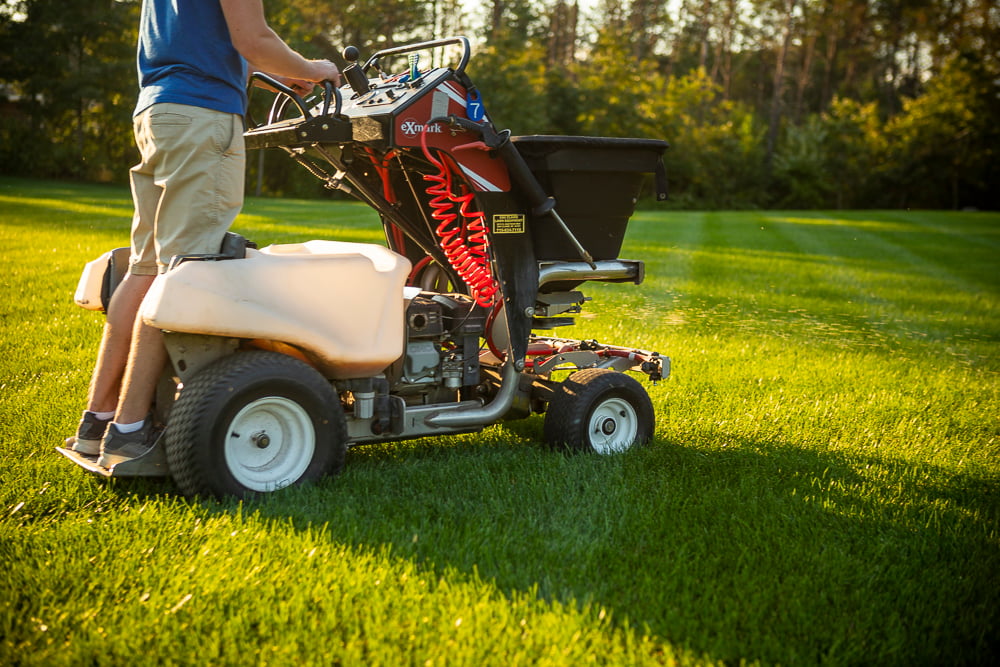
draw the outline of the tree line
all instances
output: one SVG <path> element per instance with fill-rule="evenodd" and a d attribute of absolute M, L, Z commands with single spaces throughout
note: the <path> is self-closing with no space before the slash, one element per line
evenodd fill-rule
<path fill-rule="evenodd" d="M 674 206 L 714 208 L 780 207 L 785 208 L 1000 208 L 1000 10 L 992 0 L 600 0 L 587 3 L 563 0 L 494 0 L 476 5 L 456 0 L 267 0 L 264 5 L 274 29 L 304 54 L 342 62 L 342 47 L 353 43 L 365 54 L 400 43 L 463 34 L 472 39 L 475 52 L 468 68 L 495 123 L 518 134 L 556 134 L 661 138 L 672 144 L 666 158 Z M 135 159 L 130 118 L 136 94 L 134 54 L 139 4 L 136 0 L 0 0 L 0 169 L 6 173 L 122 182 Z M 320 190 L 317 182 L 278 154 L 251 162 L 249 178 L 271 194 L 313 195 Z"/>

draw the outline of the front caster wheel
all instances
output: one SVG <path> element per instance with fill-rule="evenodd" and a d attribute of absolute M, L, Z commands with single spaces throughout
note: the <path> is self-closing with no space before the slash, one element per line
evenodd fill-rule
<path fill-rule="evenodd" d="M 648 394 L 636 380 L 625 374 L 607 369 L 585 369 L 572 374 L 559 385 L 547 409 L 544 425 L 544 439 L 550 444 L 577 450 L 589 451 L 604 455 L 622 452 L 634 446 L 643 444 L 652 438 L 654 426 L 654 411 Z"/>
<path fill-rule="evenodd" d="M 180 489 L 187 495 L 235 496 L 246 497 L 273 491 L 339 471 L 344 462 L 347 438 L 345 417 L 333 387 L 316 370 L 301 361 L 277 352 L 237 352 L 210 365 L 185 384 L 173 409 L 166 437 L 166 451 L 172 474 Z"/>

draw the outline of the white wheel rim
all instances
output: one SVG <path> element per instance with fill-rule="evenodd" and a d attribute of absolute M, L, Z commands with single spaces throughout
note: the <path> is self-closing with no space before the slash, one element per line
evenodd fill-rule
<path fill-rule="evenodd" d="M 230 423 L 224 449 L 227 467 L 238 483 L 253 491 L 267 492 L 276 490 L 294 483 L 305 473 L 313 458 L 316 447 L 316 436 L 312 421 L 307 411 L 294 401 L 280 397 L 265 397 L 253 401 L 240 410 Z"/>
<path fill-rule="evenodd" d="M 638 431 L 638 417 L 634 408 L 628 401 L 620 398 L 609 398 L 597 405 L 591 415 L 588 425 L 588 435 L 591 446 L 598 454 L 612 454 L 627 450 L 635 441 Z"/>

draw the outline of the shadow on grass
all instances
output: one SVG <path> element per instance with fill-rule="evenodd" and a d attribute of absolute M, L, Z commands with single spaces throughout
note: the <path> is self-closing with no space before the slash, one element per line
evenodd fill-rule
<path fill-rule="evenodd" d="M 606 608 L 618 622 L 643 628 L 675 645 L 715 659 L 790 663 L 837 662 L 982 662 L 999 649 L 995 632 L 1000 604 L 994 572 L 1000 571 L 996 531 L 1000 514 L 994 491 L 998 481 L 880 457 L 861 457 L 746 441 L 715 452 L 663 441 L 616 458 L 554 453 L 537 444 L 538 419 L 466 436 L 363 447 L 350 451 L 344 474 L 307 487 L 289 489 L 243 508 L 307 531 L 324 530 L 332 543 L 388 549 L 394 557 L 413 561 L 442 577 L 462 573 L 489 581 L 508 594 L 535 590 L 541 598 Z M 236 503 L 205 504 L 214 511 L 235 512 Z"/>

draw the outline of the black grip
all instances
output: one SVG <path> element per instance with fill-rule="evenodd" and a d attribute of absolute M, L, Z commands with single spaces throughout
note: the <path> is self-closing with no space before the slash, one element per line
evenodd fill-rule
<path fill-rule="evenodd" d="M 369 92 L 370 88 L 369 79 L 360 66 L 353 62 L 343 70 L 343 74 L 354 91 L 359 96 L 364 95 Z"/>

